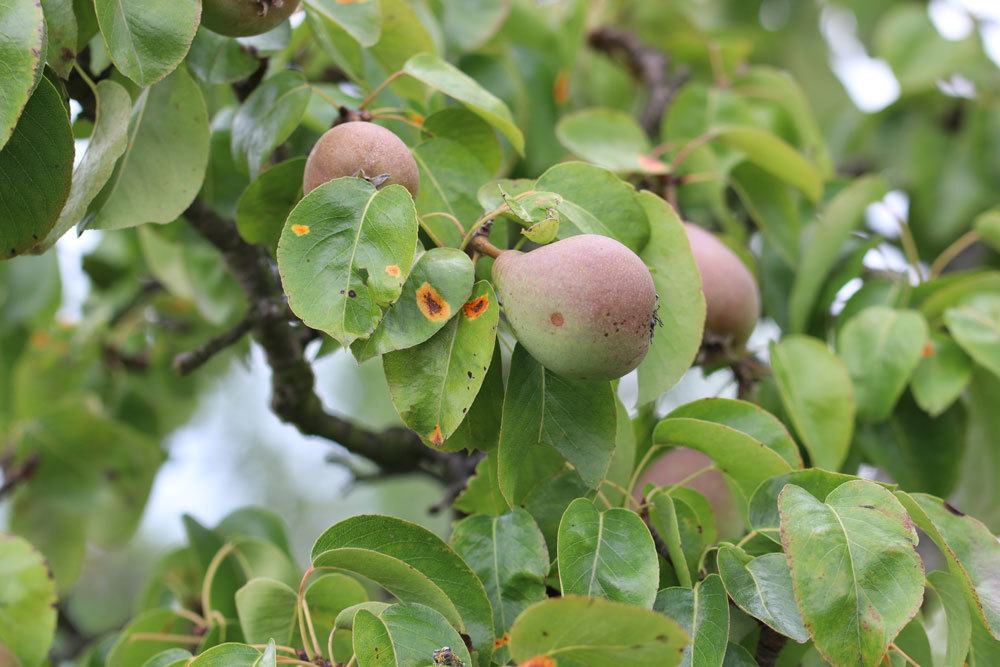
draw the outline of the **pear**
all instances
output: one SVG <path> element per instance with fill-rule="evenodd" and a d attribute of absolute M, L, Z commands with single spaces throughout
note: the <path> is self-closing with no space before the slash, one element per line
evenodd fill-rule
<path fill-rule="evenodd" d="M 216 33 L 233 37 L 241 37 L 257 35 L 272 30 L 290 16 L 296 9 L 299 4 L 298 0 L 203 0 L 201 25 Z"/>
<path fill-rule="evenodd" d="M 594 380 L 608 380 L 621 377 L 637 367 L 649 349 L 656 308 L 657 297 L 650 272 L 641 259 L 631 250 L 616 240 L 601 235 L 585 234 L 570 237 L 525 253 L 513 250 L 502 251 L 494 262 L 492 275 L 504 313 L 520 344 L 546 368 L 564 377 Z"/>
<path fill-rule="evenodd" d="M 759 317 L 761 305 L 758 287 L 753 275 L 737 255 L 711 233 L 693 224 L 685 223 L 685 227 L 696 264 L 700 273 L 706 304 L 706 319 L 705 328 L 707 340 L 735 347 L 742 347 L 753 331 Z"/>
<path fill-rule="evenodd" d="M 311 150 L 304 169 L 303 190 L 306 194 L 319 185 L 336 178 L 351 176 L 359 176 L 369 179 L 378 186 L 385 184 L 398 184 L 404 186 L 414 198 L 418 195 L 419 173 L 413 156 L 406 144 L 390 130 L 370 122 L 352 121 L 337 125 L 324 133 Z"/>

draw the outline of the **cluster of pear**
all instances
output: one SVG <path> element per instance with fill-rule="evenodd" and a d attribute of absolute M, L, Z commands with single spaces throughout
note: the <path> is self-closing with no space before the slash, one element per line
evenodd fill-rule
<path fill-rule="evenodd" d="M 657 295 L 649 269 L 634 251 L 610 237 L 583 233 L 529 251 L 503 250 L 493 264 L 492 275 L 506 318 L 521 345 L 547 369 L 567 377 L 594 380 L 616 379 L 635 369 L 647 354 L 657 322 Z M 306 193 L 331 179 L 357 175 L 378 184 L 398 183 L 417 195 L 420 174 L 408 148 L 393 132 L 371 122 L 355 121 L 340 124 L 327 131 L 312 148 L 305 167 L 303 189 Z M 701 278 L 707 306 L 705 339 L 735 348 L 742 346 L 753 330 L 760 311 L 760 297 L 753 276 L 740 259 L 715 236 L 695 225 L 684 225 Z"/>

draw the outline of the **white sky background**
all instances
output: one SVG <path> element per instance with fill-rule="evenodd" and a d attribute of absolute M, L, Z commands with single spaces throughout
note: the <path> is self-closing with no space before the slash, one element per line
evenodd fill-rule
<path fill-rule="evenodd" d="M 379 493 L 361 487 L 345 499 L 342 492 L 349 478 L 345 470 L 324 462 L 330 449 L 302 436 L 293 428 L 281 424 L 268 409 L 269 372 L 258 349 L 246 365 L 236 364 L 220 381 L 216 389 L 206 396 L 192 421 L 167 439 L 170 458 L 158 474 L 140 533 L 152 542 L 177 542 L 183 538 L 179 515 L 187 511 L 209 524 L 248 502 L 258 501 L 256 486 L 240 476 L 246 469 L 233 463 L 251 455 L 255 446 L 279 452 L 286 471 L 298 479 L 315 481 L 288 493 L 303 496 L 293 532 L 314 535 L 334 521 L 356 511 L 378 511 Z M 822 12 L 821 29 L 829 45 L 832 68 L 859 109 L 871 113 L 890 105 L 899 95 L 899 85 L 886 63 L 870 57 L 858 39 L 852 13 L 828 5 Z M 1000 66 L 1000 0 L 932 0 L 928 11 L 939 32 L 948 39 L 962 39 L 975 29 L 970 13 L 980 19 L 980 29 L 988 55 Z M 90 284 L 81 267 L 81 257 L 97 246 L 101 232 L 89 232 L 80 237 L 69 232 L 56 244 L 63 283 L 63 302 L 59 316 L 70 321 L 78 320 Z M 340 352 L 316 366 L 322 393 L 330 408 L 352 414 L 350 388 L 360 372 L 346 353 Z M 896 217 L 906 220 L 907 198 L 903 192 L 894 192 L 867 211 L 870 229 L 891 239 L 899 235 Z M 670 396 L 668 403 L 679 403 L 701 395 L 732 395 L 731 382 L 721 373 L 707 379 L 694 369 Z M 889 246 L 872 251 L 865 264 L 900 269 L 907 264 L 897 248 Z M 780 334 L 772 323 L 763 322 L 750 342 L 752 347 L 766 352 L 766 343 Z M 766 25 L 783 4 L 798 0 L 768 0 L 762 7 L 762 22 Z M 634 402 L 635 378 L 625 378 L 621 390 L 627 405 Z M 845 287 L 837 300 L 840 305 L 861 285 L 859 280 Z M 304 525 L 310 515 L 318 514 L 318 526 Z M 81 158 L 87 142 L 77 142 L 77 159 Z M 423 512 L 425 506 L 411 508 L 413 512 Z M 391 507 L 395 514 L 407 509 Z M 418 493 L 428 495 L 426 485 Z M 282 507 L 287 519 L 290 507 Z"/>

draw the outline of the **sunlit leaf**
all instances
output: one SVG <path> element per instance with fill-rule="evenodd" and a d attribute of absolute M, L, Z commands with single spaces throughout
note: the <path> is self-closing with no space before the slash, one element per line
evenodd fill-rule
<path fill-rule="evenodd" d="M 200 1 L 194 0 L 173 0 L 169 2 L 154 0 L 95 0 L 96 16 L 110 56 L 119 71 L 143 88 L 157 82 L 172 72 L 184 58 L 191 45 L 198 27 L 201 11 Z"/>

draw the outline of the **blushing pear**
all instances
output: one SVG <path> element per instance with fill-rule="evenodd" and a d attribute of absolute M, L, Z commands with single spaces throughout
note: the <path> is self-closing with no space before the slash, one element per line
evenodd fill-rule
<path fill-rule="evenodd" d="M 311 150 L 304 169 L 303 186 L 304 194 L 308 194 L 314 188 L 333 179 L 352 176 L 362 176 L 374 181 L 380 179 L 375 185 L 398 184 L 404 186 L 414 198 L 418 194 L 419 172 L 410 150 L 403 141 L 388 129 L 370 122 L 352 121 L 337 125 L 324 133 Z"/>
<path fill-rule="evenodd" d="M 737 347 L 742 346 L 753 332 L 760 314 L 761 302 L 757 284 L 751 272 L 736 254 L 711 233 L 693 224 L 685 223 L 685 227 L 696 264 L 700 273 L 706 304 L 706 317 L 705 330 L 707 339 Z"/>
<path fill-rule="evenodd" d="M 655 288 L 648 268 L 634 252 L 614 239 L 600 235 L 585 234 L 570 237 L 525 253 L 513 250 L 502 251 L 494 262 L 492 276 L 506 317 L 518 340 L 537 361 L 550 370 L 565 377 L 595 380 L 607 380 L 621 377 L 637 367 L 649 350 L 657 302 Z"/>

